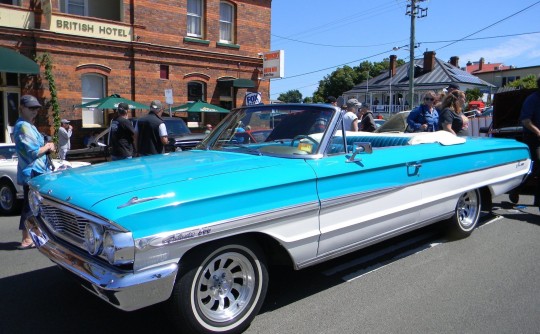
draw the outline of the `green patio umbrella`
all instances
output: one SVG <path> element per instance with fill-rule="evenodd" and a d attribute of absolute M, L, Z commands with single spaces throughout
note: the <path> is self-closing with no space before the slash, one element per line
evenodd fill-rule
<path fill-rule="evenodd" d="M 201 101 L 200 100 L 195 102 L 190 102 L 180 106 L 172 108 L 171 109 L 172 112 L 204 112 L 225 113 L 229 113 L 230 111 L 221 107 Z"/>
<path fill-rule="evenodd" d="M 74 104 L 74 108 L 85 108 L 108 109 L 116 109 L 119 103 L 127 103 L 130 109 L 149 109 L 149 106 L 130 100 L 123 98 L 117 94 L 113 94 L 113 95 L 106 97 L 93 101 L 81 104 L 75 105 Z"/>

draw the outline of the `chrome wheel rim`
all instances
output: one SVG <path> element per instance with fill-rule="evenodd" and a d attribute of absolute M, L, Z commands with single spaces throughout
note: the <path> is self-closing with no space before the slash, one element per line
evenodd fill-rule
<path fill-rule="evenodd" d="M 459 224 L 465 230 L 469 230 L 475 226 L 479 212 L 479 207 L 478 196 L 476 191 L 469 191 L 461 196 L 458 202 L 456 211 Z"/>
<path fill-rule="evenodd" d="M 2 187 L 0 190 L 0 206 L 5 210 L 10 210 L 13 205 L 14 197 L 14 195 L 10 189 L 6 187 Z"/>
<path fill-rule="evenodd" d="M 206 318 L 214 322 L 226 322 L 236 318 L 249 306 L 255 289 L 256 280 L 254 267 L 247 257 L 237 252 L 226 252 L 211 260 L 201 272 L 197 281 L 195 296 L 198 307 Z"/>

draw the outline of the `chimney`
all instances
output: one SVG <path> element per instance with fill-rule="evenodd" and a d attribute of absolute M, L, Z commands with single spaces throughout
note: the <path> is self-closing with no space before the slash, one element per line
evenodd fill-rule
<path fill-rule="evenodd" d="M 479 62 L 478 71 L 481 71 L 483 67 L 484 63 L 484 59 L 485 58 L 481 57 Z"/>
<path fill-rule="evenodd" d="M 425 54 L 424 55 L 423 72 L 426 73 L 433 71 L 435 64 L 435 52 L 433 51 L 427 51 L 423 53 Z"/>
<path fill-rule="evenodd" d="M 459 57 L 455 56 L 452 56 L 450 59 L 450 64 L 454 66 L 459 68 Z"/>
<path fill-rule="evenodd" d="M 389 73 L 390 77 L 391 77 L 395 76 L 396 72 L 396 62 L 397 56 L 395 55 L 390 55 Z"/>

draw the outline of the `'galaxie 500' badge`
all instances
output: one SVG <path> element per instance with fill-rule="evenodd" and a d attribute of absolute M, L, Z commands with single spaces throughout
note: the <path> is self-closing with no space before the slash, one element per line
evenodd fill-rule
<path fill-rule="evenodd" d="M 162 242 L 164 244 L 169 244 L 196 237 L 201 236 L 207 235 L 211 232 L 211 228 L 200 228 L 202 229 L 198 229 L 190 231 L 185 232 L 177 233 L 168 237 L 165 237 Z"/>

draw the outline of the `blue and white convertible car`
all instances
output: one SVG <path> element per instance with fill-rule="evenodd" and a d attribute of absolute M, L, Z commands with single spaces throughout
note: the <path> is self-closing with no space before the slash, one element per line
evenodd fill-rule
<path fill-rule="evenodd" d="M 183 333 L 235 333 L 243 331 L 257 314 L 263 302 L 269 281 L 268 265 L 279 263 L 301 269 L 444 219 L 457 236 L 469 235 L 477 224 L 481 210 L 490 210 L 492 197 L 502 194 L 519 185 L 530 171 L 531 163 L 528 147 L 514 140 L 462 138 L 446 133 L 378 133 L 346 132 L 342 130 L 342 111 L 329 105 L 284 104 L 246 107 L 233 110 L 195 150 L 99 164 L 41 176 L 31 181 L 30 199 L 34 215 L 26 224 L 40 252 L 78 279 L 85 288 L 116 307 L 128 311 L 167 301 L 174 321 Z M 255 142 L 240 133 L 259 130 L 271 132 L 263 142 Z"/>

